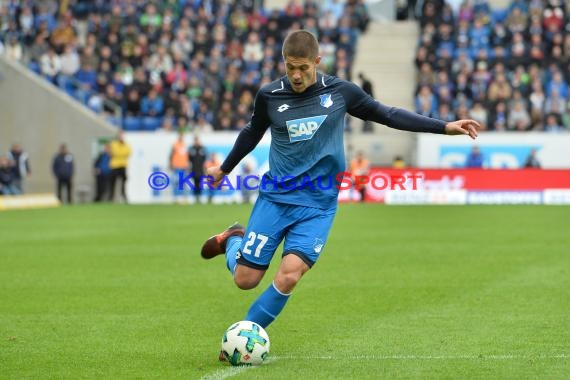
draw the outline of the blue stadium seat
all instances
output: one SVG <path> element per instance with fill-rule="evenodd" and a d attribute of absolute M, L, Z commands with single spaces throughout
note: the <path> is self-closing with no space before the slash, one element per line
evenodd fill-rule
<path fill-rule="evenodd" d="M 123 123 L 123 130 L 128 131 L 134 131 L 141 130 L 141 119 L 138 117 L 136 117 L 129 116 L 124 118 Z"/>
<path fill-rule="evenodd" d="M 106 119 L 109 123 L 117 127 L 120 127 L 121 125 L 121 119 L 117 117 L 113 116 L 108 116 Z"/>
<path fill-rule="evenodd" d="M 162 121 L 161 118 L 157 117 L 144 117 L 142 120 L 142 129 L 148 131 L 154 131 L 160 127 Z"/>
<path fill-rule="evenodd" d="M 28 63 L 28 68 L 35 73 L 39 75 L 41 74 L 41 69 L 39 63 L 32 61 Z"/>

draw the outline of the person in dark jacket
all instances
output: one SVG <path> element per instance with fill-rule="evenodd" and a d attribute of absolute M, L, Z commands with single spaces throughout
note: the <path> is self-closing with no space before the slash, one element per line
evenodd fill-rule
<path fill-rule="evenodd" d="M 7 157 L 0 156 L 0 195 L 16 195 L 21 193 L 14 184 L 14 175 L 12 167 L 11 162 Z"/>
<path fill-rule="evenodd" d="M 60 201 L 63 203 L 62 190 L 64 188 L 66 189 L 67 201 L 68 205 L 72 203 L 72 180 L 74 169 L 74 158 L 69 152 L 66 145 L 62 143 L 58 154 L 54 158 L 52 167 L 53 173 L 57 181 L 57 195 Z"/>
<path fill-rule="evenodd" d="M 99 155 L 96 160 L 94 164 L 94 168 L 96 177 L 96 195 L 94 201 L 99 202 L 105 199 L 110 190 L 111 181 L 110 154 L 110 147 L 109 143 L 105 143 L 103 151 Z"/>
<path fill-rule="evenodd" d="M 15 142 L 7 155 L 12 164 L 13 178 L 12 185 L 17 189 L 18 193 L 24 193 L 24 179 L 31 177 L 31 170 L 28 156 L 26 152 L 24 152 L 21 145 Z"/>
<path fill-rule="evenodd" d="M 196 203 L 200 203 L 201 191 L 202 190 L 200 182 L 201 177 L 205 174 L 205 166 L 207 155 L 206 148 L 202 145 L 200 140 L 198 136 L 195 136 L 193 145 L 189 147 L 188 152 L 189 159 L 191 166 L 191 170 L 194 174 L 193 179 L 194 187 L 193 191 L 196 201 Z"/>

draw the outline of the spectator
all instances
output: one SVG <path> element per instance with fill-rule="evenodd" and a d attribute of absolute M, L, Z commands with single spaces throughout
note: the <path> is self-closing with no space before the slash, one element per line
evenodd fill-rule
<path fill-rule="evenodd" d="M 365 93 L 369 94 L 370 96 L 374 97 L 373 93 L 373 86 L 371 81 L 361 72 L 358 76 L 361 82 L 361 87 Z M 368 121 L 364 121 L 362 131 L 365 132 L 370 132 L 370 133 L 374 131 L 374 128 L 372 123 Z"/>
<path fill-rule="evenodd" d="M 206 172 L 208 168 L 218 166 L 222 164 L 222 162 L 219 158 L 217 153 L 211 153 L 209 158 L 204 164 L 204 172 Z M 212 203 L 213 197 L 214 199 L 215 190 L 208 188 L 208 203 Z M 198 199 L 198 195 L 196 195 L 196 199 Z"/>
<path fill-rule="evenodd" d="M 17 195 L 21 193 L 19 189 L 14 185 L 14 172 L 10 160 L 4 156 L 0 156 L 0 195 Z"/>
<path fill-rule="evenodd" d="M 40 61 L 41 74 L 49 81 L 55 84 L 61 69 L 61 62 L 60 58 L 53 47 L 48 47 L 46 53 L 41 56 Z"/>
<path fill-rule="evenodd" d="M 471 110 L 469 110 L 469 114 L 468 116 L 472 119 L 480 123 L 482 131 L 487 129 L 488 115 L 487 109 L 485 108 L 481 102 L 474 102 L 473 106 Z"/>
<path fill-rule="evenodd" d="M 66 16 L 61 16 L 58 23 L 56 28 L 51 32 L 51 38 L 50 38 L 52 46 L 54 46 L 55 50 L 59 53 L 63 52 L 64 46 L 71 44 L 75 42 L 76 34 L 71 22 L 70 18 Z"/>
<path fill-rule="evenodd" d="M 124 133 L 120 131 L 115 139 L 110 144 L 110 154 L 111 184 L 108 201 L 114 201 L 115 189 L 117 181 L 121 180 L 121 194 L 124 202 L 127 203 L 128 201 L 126 194 L 126 188 L 127 174 L 128 160 L 131 154 L 131 149 L 129 144 L 124 141 Z"/>
<path fill-rule="evenodd" d="M 110 151 L 110 143 L 105 143 L 102 150 L 99 154 L 94 163 L 94 170 L 96 178 L 96 194 L 93 202 L 100 202 L 109 197 L 110 188 L 111 182 L 111 173 L 110 162 L 111 158 Z"/>
<path fill-rule="evenodd" d="M 419 91 L 418 96 L 417 94 L 415 103 L 416 107 L 416 112 L 429 117 L 433 116 L 437 110 L 438 105 L 437 100 L 430 87 L 428 86 L 422 86 Z"/>
<path fill-rule="evenodd" d="M 80 67 L 80 58 L 72 44 L 67 44 L 64 48 L 63 54 L 60 57 L 61 65 L 61 69 L 60 74 L 58 78 L 58 84 L 60 88 L 67 89 L 71 87 L 71 78 L 79 71 Z"/>
<path fill-rule="evenodd" d="M 139 93 L 136 88 L 131 88 L 128 92 L 123 109 L 125 116 L 129 116 L 136 117 L 141 115 L 141 103 Z"/>
<path fill-rule="evenodd" d="M 451 110 L 450 105 L 447 103 L 441 103 L 438 108 L 437 114 L 435 115 L 437 119 L 438 119 L 449 122 L 456 120 L 457 120 L 455 115 Z"/>
<path fill-rule="evenodd" d="M 16 143 L 12 145 L 11 150 L 7 153 L 7 158 L 11 161 L 13 174 L 12 183 L 15 189 L 17 189 L 18 193 L 24 193 L 25 186 L 23 181 L 31 176 L 31 170 L 29 162 L 28 154 L 24 152 L 20 144 Z"/>
<path fill-rule="evenodd" d="M 85 104 L 86 104 L 89 98 L 97 89 L 97 73 L 95 69 L 89 62 L 90 61 L 85 61 L 82 65 L 81 69 L 75 73 L 75 78 L 79 85 L 75 92 L 75 97 L 80 101 Z"/>
<path fill-rule="evenodd" d="M 184 141 L 184 132 L 179 132 L 177 141 L 173 145 L 171 150 L 169 159 L 170 165 L 170 169 L 175 176 L 176 180 L 176 187 L 174 192 L 175 198 L 179 196 L 184 195 L 183 183 L 179 179 L 185 177 L 189 169 L 189 158 L 187 152 L 186 145 Z"/>
<path fill-rule="evenodd" d="M 502 131 L 506 130 L 508 117 L 508 112 L 507 108 L 506 103 L 501 101 L 496 104 L 493 112 L 492 112 L 489 124 L 492 128 L 490 129 L 497 131 Z"/>
<path fill-rule="evenodd" d="M 200 180 L 205 173 L 205 166 L 207 154 L 205 147 L 201 143 L 199 136 L 195 134 L 193 145 L 189 147 L 187 154 L 190 164 L 192 173 L 194 173 L 193 178 L 194 185 L 193 194 L 197 203 L 200 203 L 201 191 L 202 189 L 200 184 Z"/>
<path fill-rule="evenodd" d="M 475 146 L 473 147 L 472 147 L 471 151 L 467 157 L 465 164 L 466 169 L 467 168 L 483 168 L 484 160 L 483 154 L 481 152 L 479 148 L 480 147 Z"/>
<path fill-rule="evenodd" d="M 360 194 L 359 202 L 365 202 L 366 188 L 366 184 L 363 180 L 359 180 L 360 176 L 369 176 L 370 164 L 369 160 L 365 158 L 363 152 L 358 151 L 356 157 L 351 160 L 350 167 L 350 172 L 352 175 L 352 179 L 355 185 L 354 189 Z"/>
<path fill-rule="evenodd" d="M 203 134 L 210 133 L 214 131 L 212 124 L 202 115 L 198 115 L 197 119 L 195 123 L 192 128 L 195 133 L 200 134 L 198 135 Z"/>
<path fill-rule="evenodd" d="M 552 80 L 548 83 L 547 88 L 546 95 L 550 98 L 555 90 L 560 97 L 567 99 L 569 94 L 568 89 L 568 85 L 565 81 L 563 76 L 561 72 L 557 70 L 552 76 Z"/>
<path fill-rule="evenodd" d="M 551 88 L 551 94 L 547 98 L 544 105 L 544 110 L 545 114 L 552 113 L 562 116 L 566 111 L 566 99 L 560 96 L 557 88 Z"/>
<path fill-rule="evenodd" d="M 396 156 L 395 156 L 392 162 L 392 167 L 395 169 L 403 169 L 407 166 L 405 161 L 402 156 L 398 155 Z"/>
<path fill-rule="evenodd" d="M 537 152 L 537 150 L 536 149 L 532 149 L 525 161 L 524 166 L 524 168 L 541 168 L 541 165 L 539 161 L 536 156 Z"/>
<path fill-rule="evenodd" d="M 7 59 L 18 62 L 22 60 L 23 56 L 23 51 L 22 46 L 18 40 L 16 36 L 11 36 L 8 38 L 8 42 L 5 48 L 4 55 L 5 55 Z"/>
<path fill-rule="evenodd" d="M 559 120 L 556 114 L 551 113 L 546 116 L 546 119 L 544 129 L 547 132 L 559 132 L 564 130 L 564 127 L 560 124 L 562 124 Z"/>
<path fill-rule="evenodd" d="M 498 101 L 506 101 L 511 98 L 512 94 L 512 88 L 504 74 L 498 74 L 494 80 L 490 84 L 488 90 L 487 99 L 491 102 L 495 103 Z"/>
<path fill-rule="evenodd" d="M 173 118 L 171 117 L 164 117 L 162 121 L 162 123 L 159 129 L 157 129 L 157 131 L 168 132 L 166 131 L 171 131 L 174 129 L 174 125 Z"/>
<path fill-rule="evenodd" d="M 158 117 L 163 115 L 164 111 L 164 102 L 162 98 L 158 93 L 158 91 L 153 88 L 149 90 L 148 95 L 143 98 L 141 102 L 141 112 L 143 116 L 154 117 Z"/>
<path fill-rule="evenodd" d="M 73 204 L 72 188 L 73 190 L 72 180 L 74 172 L 74 159 L 72 154 L 68 150 L 66 145 L 62 144 L 57 155 L 54 157 L 52 165 L 52 170 L 57 182 L 56 193 L 60 202 L 64 203 L 62 192 L 64 188 L 66 193 L 67 204 Z"/>
<path fill-rule="evenodd" d="M 507 126 L 509 130 L 528 131 L 531 127 L 531 118 L 522 101 L 518 101 L 513 103 L 512 109 L 509 109 L 509 113 L 507 121 Z"/>
<path fill-rule="evenodd" d="M 530 103 L 530 113 L 532 124 L 535 126 L 542 126 L 544 104 L 546 99 L 545 95 L 543 91 L 542 84 L 540 80 L 535 80 L 532 84 L 532 91 L 529 97 Z"/>

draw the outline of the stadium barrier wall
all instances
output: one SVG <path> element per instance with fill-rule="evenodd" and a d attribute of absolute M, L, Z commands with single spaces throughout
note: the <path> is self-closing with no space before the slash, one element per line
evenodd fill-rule
<path fill-rule="evenodd" d="M 170 170 L 169 158 L 172 147 L 178 138 L 178 134 L 174 132 L 157 132 L 152 134 L 141 132 L 127 132 L 124 139 L 131 145 L 132 153 L 128 167 L 128 179 L 126 191 L 130 203 L 171 203 L 175 201 L 191 203 L 195 201 L 190 188 L 186 185 L 183 193 L 177 192 L 177 175 Z M 229 177 L 231 182 L 235 184 L 235 176 L 243 174 L 243 163 L 249 163 L 253 174 L 259 175 L 269 170 L 268 158 L 270 139 L 268 133 L 253 151 L 236 168 Z M 200 141 L 206 149 L 208 158 L 214 152 L 221 163 L 230 151 L 238 134 L 234 132 L 216 132 L 200 135 Z M 241 202 L 242 194 L 237 190 L 227 190 L 222 192 L 218 192 L 212 202 L 221 203 Z M 169 183 L 164 190 L 154 190 L 149 182 L 150 175 L 158 172 L 167 174 Z M 194 134 L 185 134 L 185 145 L 189 147 L 193 144 Z M 207 190 L 202 193 L 202 202 L 205 202 L 209 194 Z"/>
<path fill-rule="evenodd" d="M 382 189 L 375 189 L 370 182 L 367 186 L 367 201 L 393 204 L 570 204 L 570 169 L 423 169 L 395 169 L 374 167 L 368 177 L 383 176 L 389 181 L 376 182 L 376 187 L 386 186 Z M 127 132 L 124 137 L 133 149 L 128 169 L 127 195 L 130 203 L 171 203 L 175 201 L 191 203 L 195 201 L 190 188 L 185 185 L 183 193 L 177 190 L 177 175 L 169 169 L 169 155 L 178 135 L 173 132 L 159 132 L 151 134 L 140 132 Z M 565 160 L 556 141 L 568 136 L 551 136 L 539 135 L 532 145 L 519 141 L 511 134 L 510 143 L 494 144 L 499 153 L 495 153 L 505 162 L 519 162 L 534 148 L 539 149 L 539 156 L 553 166 L 553 162 L 549 161 L 550 154 L 555 154 Z M 260 176 L 269 169 L 268 158 L 270 138 L 267 134 L 255 150 L 247 156 L 228 178 L 235 185 L 237 175 L 244 176 L 243 164 L 248 163 L 252 169 L 249 174 Z M 202 142 L 209 156 L 215 152 L 220 162 L 227 156 L 237 136 L 235 132 L 218 132 L 199 135 Z M 217 193 L 212 202 L 217 203 L 242 202 L 240 190 L 226 190 Z M 164 173 L 168 178 L 168 186 L 160 191 L 152 188 L 150 181 L 151 175 L 158 172 Z M 339 201 L 358 201 L 359 193 L 352 190 L 340 190 Z M 404 184 L 407 190 L 391 189 L 390 179 L 395 176 L 409 178 Z M 186 133 L 185 142 L 187 146 L 192 146 L 194 135 Z M 206 189 L 202 194 L 202 203 L 208 198 L 209 193 Z M 471 146 L 458 144 L 460 148 L 468 152 Z M 439 139 L 450 142 L 454 139 L 436 135 Z M 420 177 L 413 188 L 412 176 Z M 482 142 L 481 147 L 492 146 L 487 142 Z M 548 151 L 547 155 L 540 156 L 542 151 Z"/>
<path fill-rule="evenodd" d="M 381 168 L 372 168 L 369 174 L 370 180 L 366 187 L 366 201 L 390 204 L 542 204 L 570 204 L 570 169 L 521 169 L 517 170 L 505 169 L 427 169 L 415 168 L 403 169 Z M 339 197 L 344 201 L 355 200 L 354 192 L 346 192 Z M 406 178 L 407 180 L 400 185 L 394 182 L 393 178 Z"/>
<path fill-rule="evenodd" d="M 93 140 L 98 137 L 113 137 L 117 130 L 101 118 L 42 78 L 33 73 L 18 63 L 7 60 L 0 55 L 0 155 L 5 155 L 12 143 L 19 142 L 23 147 L 24 151 L 28 153 L 32 174 L 25 182 L 25 193 L 38 193 L 55 192 L 56 181 L 52 173 L 52 161 L 61 143 L 66 143 L 75 160 L 74 188 L 77 194 L 76 200 L 80 200 L 79 193 L 93 188 Z"/>
<path fill-rule="evenodd" d="M 486 133 L 482 132 L 476 141 L 449 136 L 443 136 L 428 134 L 418 135 L 418 144 L 416 166 L 424 168 L 458 168 L 464 166 L 468 154 L 473 146 L 478 146 L 484 157 L 484 167 L 500 169 L 507 168 L 521 168 L 532 149 L 537 149 L 537 157 L 543 168 L 550 169 L 570 168 L 570 156 L 567 151 L 570 146 L 570 133 L 513 132 L 497 133 Z"/>

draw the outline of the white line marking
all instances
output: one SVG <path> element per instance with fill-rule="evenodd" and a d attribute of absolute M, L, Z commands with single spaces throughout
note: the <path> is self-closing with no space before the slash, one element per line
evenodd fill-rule
<path fill-rule="evenodd" d="M 450 360 L 492 360 L 545 359 L 570 359 L 570 354 L 534 355 L 516 355 L 512 354 L 500 355 L 486 355 L 482 354 L 480 355 L 365 355 L 343 356 L 342 360 L 360 360 L 364 361 L 371 360 Z M 338 356 L 309 356 L 285 356 L 273 357 L 274 359 L 311 360 L 337 360 L 342 358 Z"/>
<path fill-rule="evenodd" d="M 371 355 L 335 356 L 312 356 L 308 355 L 304 356 L 271 356 L 267 361 L 267 363 L 283 359 L 288 360 L 354 360 L 358 361 L 399 360 L 475 360 L 536 360 L 559 359 L 570 359 L 570 354 L 561 353 L 563 354 L 520 355 L 511 354 L 495 355 L 402 355 Z M 218 370 L 201 378 L 201 380 L 222 380 L 236 375 L 246 370 L 256 368 L 256 366 L 244 366 L 240 367 L 229 367 Z"/>
<path fill-rule="evenodd" d="M 199 380 L 221 380 L 229 378 L 234 376 L 249 369 L 254 369 L 258 366 L 238 366 L 234 367 L 230 366 L 216 371 L 210 374 L 204 376 Z M 269 357 L 263 365 L 278 360 L 278 357 Z"/>
<path fill-rule="evenodd" d="M 201 380 L 222 380 L 236 375 L 252 367 L 242 366 L 244 367 L 229 367 L 222 369 L 216 371 L 210 374 L 208 374 L 201 378 Z"/>

